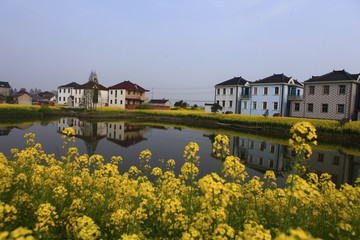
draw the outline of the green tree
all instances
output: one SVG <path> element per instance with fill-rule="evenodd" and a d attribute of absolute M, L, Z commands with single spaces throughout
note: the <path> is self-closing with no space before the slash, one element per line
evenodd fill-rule
<path fill-rule="evenodd" d="M 222 105 L 221 107 L 218 103 L 214 103 L 211 107 L 211 112 L 216 113 L 217 113 L 217 112 L 222 110 Z"/>

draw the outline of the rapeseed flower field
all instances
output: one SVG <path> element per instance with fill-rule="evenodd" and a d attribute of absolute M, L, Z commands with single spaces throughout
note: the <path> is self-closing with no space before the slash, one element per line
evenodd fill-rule
<path fill-rule="evenodd" d="M 184 151 L 184 163 L 179 174 L 175 174 L 176 159 L 164 160 L 163 168 L 151 166 L 153 161 L 151 151 L 147 149 L 141 152 L 139 157 L 141 164 L 120 173 L 122 159 L 119 155 L 106 160 L 100 155 L 80 155 L 77 149 L 72 146 L 75 132 L 71 127 L 64 130 L 64 155 L 58 158 L 43 151 L 41 144 L 36 142 L 34 134 L 26 134 L 25 139 L 27 147 L 23 150 L 11 149 L 12 155 L 7 157 L 0 152 L 0 240 L 16 239 L 20 240 L 45 239 L 189 239 L 274 239 L 278 240 L 291 239 L 358 239 L 360 230 L 360 179 L 354 186 L 345 184 L 337 188 L 332 182 L 329 174 L 306 173 L 302 164 L 311 155 L 311 147 L 316 144 L 316 129 L 311 123 L 302 122 L 292 126 L 290 146 L 297 154 L 292 169 L 287 179 L 287 185 L 283 188 L 277 187 L 275 173 L 268 170 L 262 178 L 255 176 L 250 178 L 239 158 L 229 155 L 227 137 L 223 135 L 216 136 L 213 153 L 224 161 L 222 173 L 211 173 L 199 179 L 199 168 L 200 160 L 197 154 L 199 147 L 195 142 L 190 142 Z"/>

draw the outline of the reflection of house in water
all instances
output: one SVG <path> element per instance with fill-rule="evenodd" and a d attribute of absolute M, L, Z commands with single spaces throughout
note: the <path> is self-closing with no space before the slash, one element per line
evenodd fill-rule
<path fill-rule="evenodd" d="M 87 150 L 87 154 L 92 155 L 95 153 L 98 142 L 103 138 L 106 137 L 107 133 L 106 125 L 105 123 L 95 122 L 90 122 L 80 121 L 79 119 L 73 118 L 63 118 L 59 120 L 57 130 L 61 133 L 64 129 L 68 127 L 72 127 L 75 131 L 76 135 L 76 137 L 82 139 L 85 143 Z"/>
<path fill-rule="evenodd" d="M 357 177 L 360 177 L 360 156 L 348 155 L 339 151 L 328 151 L 318 150 L 314 149 L 311 157 L 309 161 L 309 172 L 315 172 L 319 174 L 324 173 L 329 173 L 332 177 L 333 182 L 339 185 L 346 183 L 350 183 L 350 184 L 354 183 Z"/>
<path fill-rule="evenodd" d="M 231 154 L 240 158 L 246 165 L 248 167 L 261 171 L 272 170 L 278 174 L 285 175 L 291 163 L 291 152 L 288 148 L 288 146 L 282 145 L 260 140 L 238 137 L 230 137 L 230 146 Z M 329 173 L 332 177 L 333 182 L 339 185 L 346 183 L 354 183 L 355 179 L 360 176 L 360 156 L 347 155 L 338 151 L 328 151 L 313 149 L 313 153 L 308 162 L 308 168 L 309 172 L 314 172 L 319 174 L 324 173 Z"/>
<path fill-rule="evenodd" d="M 286 150 L 286 146 L 265 141 L 240 137 L 230 137 L 230 143 L 231 153 L 235 156 L 239 157 L 248 167 L 261 171 L 272 170 L 277 173 L 283 172 L 286 166 L 287 160 L 286 156 L 283 152 Z"/>
<path fill-rule="evenodd" d="M 107 139 L 113 142 L 122 146 L 123 147 L 128 147 L 135 144 L 147 139 L 142 136 L 148 131 L 144 126 L 135 125 L 123 122 L 119 122 L 117 123 L 108 123 L 107 130 Z"/>
<path fill-rule="evenodd" d="M 0 136 L 5 136 L 9 135 L 10 131 L 10 128 L 0 126 Z"/>

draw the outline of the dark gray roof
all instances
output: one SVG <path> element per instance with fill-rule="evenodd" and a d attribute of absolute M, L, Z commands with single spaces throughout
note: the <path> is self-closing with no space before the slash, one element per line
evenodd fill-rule
<path fill-rule="evenodd" d="M 251 83 L 248 81 L 246 80 L 240 76 L 241 77 L 235 77 L 231 79 L 227 80 L 216 85 L 216 86 L 223 85 L 244 85 L 248 82 Z"/>
<path fill-rule="evenodd" d="M 306 83 L 311 82 L 318 82 L 337 81 L 356 81 L 358 78 L 360 74 L 351 74 L 347 72 L 344 70 L 333 70 L 333 71 L 323 75 L 319 76 L 313 76 L 309 79 L 305 81 Z"/>
<path fill-rule="evenodd" d="M 8 82 L 0 81 L 0 87 L 3 87 L 10 88 L 10 86 Z"/>
<path fill-rule="evenodd" d="M 76 87 L 80 85 L 81 84 L 79 84 L 75 82 L 71 82 L 71 83 L 64 85 L 58 87 Z"/>
<path fill-rule="evenodd" d="M 291 78 L 292 77 L 287 77 L 286 75 L 282 74 L 272 74 L 274 75 L 261 79 L 260 79 L 254 82 L 255 83 L 288 83 Z"/>
<path fill-rule="evenodd" d="M 164 104 L 170 100 L 164 99 L 152 99 L 148 102 L 154 104 Z"/>

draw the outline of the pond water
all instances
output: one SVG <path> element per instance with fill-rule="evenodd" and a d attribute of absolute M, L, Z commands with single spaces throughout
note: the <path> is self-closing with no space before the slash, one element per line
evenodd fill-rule
<path fill-rule="evenodd" d="M 76 141 L 74 145 L 79 149 L 80 154 L 101 154 L 108 162 L 112 156 L 120 156 L 124 159 L 120 169 L 123 172 L 127 171 L 131 165 L 139 166 L 139 154 L 142 150 L 149 149 L 152 153 L 151 167 L 161 166 L 159 159 L 175 159 L 177 163 L 176 173 L 184 163 L 183 154 L 185 146 L 190 142 L 195 142 L 199 144 L 200 150 L 198 154 L 200 158 L 200 176 L 221 171 L 222 162 L 211 155 L 212 141 L 219 131 L 202 129 L 200 130 L 162 124 L 144 124 L 125 121 L 119 122 L 91 122 L 81 121 L 76 118 L 63 118 L 45 125 L 37 124 L 20 124 L 16 126 L 0 126 L 0 151 L 9 157 L 11 148 L 23 149 L 25 147 L 24 134 L 31 132 L 36 134 L 36 142 L 41 143 L 46 153 L 55 153 L 58 157 L 64 154 L 62 149 L 63 141 L 61 132 L 68 127 L 73 127 L 76 132 Z M 231 142 L 230 147 L 232 155 L 240 157 L 247 167 L 248 172 L 250 176 L 261 176 L 267 170 L 274 170 L 278 177 L 278 184 L 283 186 L 290 160 L 291 153 L 286 145 L 286 139 L 266 138 L 260 135 L 249 134 L 236 132 L 226 132 Z M 338 185 L 345 183 L 353 183 L 357 177 L 360 177 L 360 155 L 346 153 L 333 147 L 319 147 L 314 150 L 308 168 L 310 172 L 322 173 L 326 172 L 332 175 L 333 181 Z"/>

